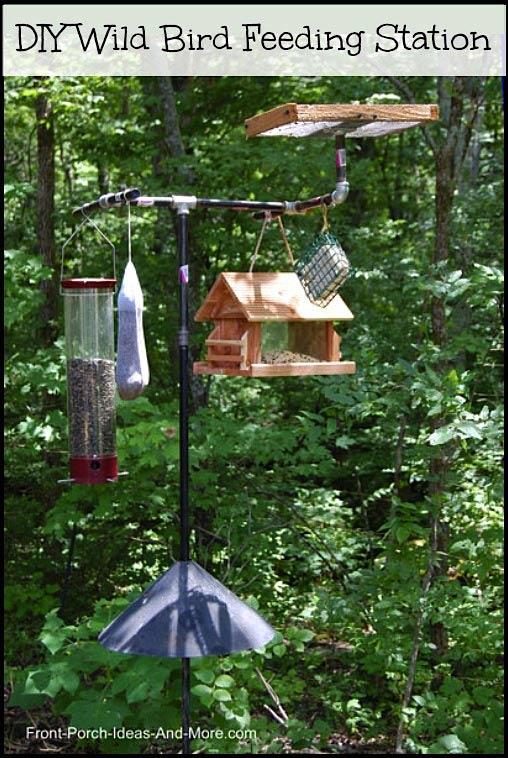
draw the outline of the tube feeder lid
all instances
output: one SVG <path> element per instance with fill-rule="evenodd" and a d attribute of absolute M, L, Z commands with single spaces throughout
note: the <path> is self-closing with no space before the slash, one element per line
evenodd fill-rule
<path fill-rule="evenodd" d="M 114 289 L 116 285 L 116 278 L 72 278 L 70 279 L 61 279 L 61 285 L 63 289 Z"/>

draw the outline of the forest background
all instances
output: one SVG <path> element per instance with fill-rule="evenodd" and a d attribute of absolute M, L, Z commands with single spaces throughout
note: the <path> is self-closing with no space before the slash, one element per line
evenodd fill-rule
<path fill-rule="evenodd" d="M 6 78 L 5 309 L 6 745 L 7 752 L 170 753 L 180 749 L 173 740 L 25 740 L 26 725 L 150 729 L 179 727 L 179 662 L 111 654 L 96 643 L 98 631 L 176 559 L 178 530 L 177 285 L 174 219 L 167 210 L 132 211 L 133 258 L 145 293 L 145 329 L 152 382 L 140 400 L 118 403 L 118 447 L 122 470 L 130 473 L 115 486 L 67 487 L 57 483 L 67 476 L 66 380 L 59 276 L 60 248 L 74 227 L 71 208 L 121 186 L 138 186 L 144 193 L 291 200 L 326 192 L 334 183 L 333 146 L 329 140 L 244 139 L 243 119 L 284 102 L 439 103 L 440 123 L 387 138 L 348 141 L 349 200 L 328 216 L 356 271 L 342 290 L 356 320 L 341 328 L 343 357 L 358 364 L 355 376 L 258 380 L 222 377 L 192 379 L 191 462 L 194 555 L 205 568 L 260 611 L 277 628 L 277 639 L 263 651 L 195 661 L 192 669 L 193 721 L 205 727 L 256 731 L 256 739 L 196 740 L 193 748 L 209 753 L 382 752 L 502 754 L 502 550 L 503 98 L 499 78 L 250 77 L 246 78 Z M 196 210 L 191 223 L 191 311 L 195 312 L 220 270 L 247 270 L 260 226 L 249 214 Z M 109 274 L 107 249 L 89 229 L 70 254 L 75 274 Z M 296 257 L 322 228 L 317 212 L 287 220 L 287 234 Z M 287 270 L 286 255 L 275 226 L 266 233 L 257 269 Z M 103 214 L 97 221 L 117 245 L 119 270 L 126 263 L 126 212 Z M 209 326 L 192 326 L 192 358 L 200 358 Z"/>

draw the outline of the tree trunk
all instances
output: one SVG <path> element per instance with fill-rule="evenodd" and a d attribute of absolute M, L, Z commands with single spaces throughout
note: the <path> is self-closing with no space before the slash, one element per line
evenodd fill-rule
<path fill-rule="evenodd" d="M 70 155 L 66 153 L 62 139 L 59 144 L 59 153 L 60 163 L 64 176 L 69 201 L 72 203 L 74 191 L 74 179 L 72 161 Z"/>
<path fill-rule="evenodd" d="M 161 99 L 163 113 L 164 133 L 165 142 L 169 153 L 172 157 L 180 157 L 185 155 L 185 151 L 179 125 L 178 115 L 172 82 L 170 77 L 158 77 L 158 83 Z"/>
<path fill-rule="evenodd" d="M 435 239 L 432 257 L 433 269 L 447 262 L 450 256 L 451 228 L 454 194 L 467 151 L 482 99 L 484 79 L 469 77 L 441 78 L 437 79 L 441 122 L 446 129 L 444 138 L 438 142 L 427 133 L 426 140 L 434 154 L 436 183 L 435 206 Z M 429 551 L 428 568 L 423 582 L 414 633 L 406 686 L 402 701 L 401 715 L 396 740 L 395 753 L 403 752 L 404 730 L 404 711 L 411 702 L 424 618 L 424 608 L 429 591 L 435 580 L 443 577 L 447 569 L 448 529 L 441 517 L 442 501 L 446 488 L 450 464 L 450 459 L 446 454 L 445 446 L 435 446 L 429 468 L 429 492 L 434 505 L 430 520 L 431 536 Z M 431 323 L 433 343 L 443 350 L 447 342 L 446 304 L 444 297 L 433 296 L 431 303 Z M 448 632 L 442 621 L 431 624 L 430 635 L 435 647 L 435 656 L 438 660 L 448 650 Z M 393 78 L 389 79 L 414 103 L 414 97 L 405 83 Z M 442 415 L 433 418 L 431 425 L 432 432 L 447 423 L 449 419 Z M 434 369 L 443 376 L 449 368 L 445 358 L 439 358 Z"/>
<path fill-rule="evenodd" d="M 44 346 L 52 344 L 56 336 L 56 319 L 58 312 L 58 287 L 55 266 L 54 213 L 55 171 L 55 148 L 54 127 L 51 103 L 46 93 L 41 92 L 36 101 L 37 137 L 37 243 L 44 265 L 50 268 L 53 273 L 51 277 L 42 281 L 40 287 L 44 297 L 41 312 L 41 339 Z"/>
<path fill-rule="evenodd" d="M 438 89 L 440 96 L 440 109 L 447 128 L 445 140 L 436 149 L 434 153 L 436 172 L 435 221 L 435 240 L 432 263 L 435 267 L 445 263 L 450 258 L 450 241 L 454 195 L 476 122 L 482 97 L 483 81 L 470 77 L 456 77 L 452 80 L 440 80 Z M 444 446 L 436 446 L 430 465 L 430 492 L 438 509 L 440 500 L 445 492 L 450 463 Z M 441 350 L 446 346 L 447 338 L 446 306 L 444 297 L 433 297 L 431 305 L 431 320 L 433 341 Z M 438 515 L 436 523 L 437 531 L 437 553 L 434 578 L 443 577 L 447 570 L 448 529 Z M 444 623 L 438 622 L 431 625 L 431 639 L 435 646 L 436 658 L 440 657 L 448 650 L 448 636 Z M 447 418 L 439 416 L 434 418 L 431 427 L 433 431 L 447 423 Z M 449 368 L 445 359 L 439 359 L 435 368 L 443 376 Z"/>
<path fill-rule="evenodd" d="M 109 192 L 109 172 L 105 164 L 100 161 L 97 165 L 97 174 L 99 190 L 101 194 L 105 194 Z"/>

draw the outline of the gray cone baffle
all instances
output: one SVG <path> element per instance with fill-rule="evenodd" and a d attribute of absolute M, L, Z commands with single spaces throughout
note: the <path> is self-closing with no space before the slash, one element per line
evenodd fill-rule
<path fill-rule="evenodd" d="M 274 629 L 253 610 L 196 563 L 192 561 L 179 561 L 145 590 L 141 596 L 101 632 L 99 640 L 104 647 L 116 652 L 167 657 L 190 658 L 211 655 L 224 655 L 239 651 L 258 648 L 267 644 L 275 635 Z"/>

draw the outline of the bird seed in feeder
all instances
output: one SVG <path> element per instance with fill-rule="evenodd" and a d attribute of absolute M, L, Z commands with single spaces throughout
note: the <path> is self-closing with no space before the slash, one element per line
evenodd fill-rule
<path fill-rule="evenodd" d="M 67 366 L 68 392 L 69 440 L 71 457 L 103 455 L 111 455 L 115 453 L 115 431 L 116 427 L 115 412 L 115 370 L 114 361 L 100 358 L 76 358 L 69 360 Z"/>
<path fill-rule="evenodd" d="M 311 363 L 316 363 L 316 357 L 300 353 L 296 353 L 288 350 L 272 350 L 262 354 L 262 363 L 271 364 Z"/>

